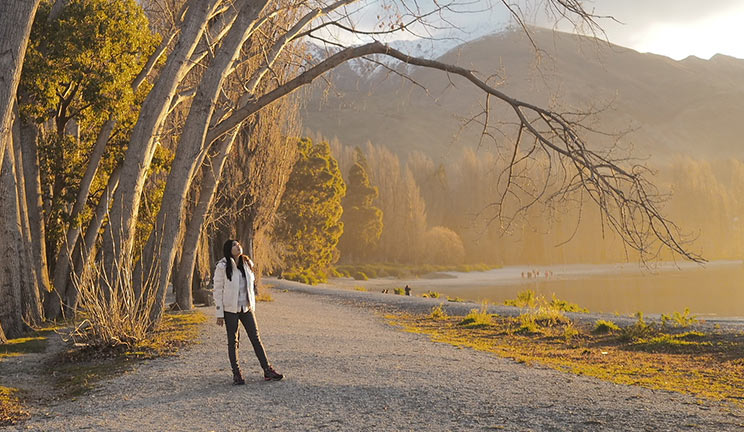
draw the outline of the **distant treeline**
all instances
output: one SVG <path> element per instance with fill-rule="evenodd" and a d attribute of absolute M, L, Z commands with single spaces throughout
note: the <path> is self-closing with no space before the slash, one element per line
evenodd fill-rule
<path fill-rule="evenodd" d="M 379 195 L 373 203 L 383 211 L 383 228 L 379 243 L 368 258 L 374 262 L 430 263 L 434 264 L 485 263 L 497 265 L 528 263 L 554 264 L 569 263 L 607 263 L 638 259 L 638 254 L 625 246 L 602 218 L 596 205 L 578 193 L 545 205 L 540 201 L 518 213 L 515 202 L 526 202 L 534 193 L 525 189 L 520 200 L 505 201 L 499 219 L 497 203 L 503 192 L 505 161 L 497 155 L 484 150 L 475 151 L 467 148 L 444 164 L 437 164 L 424 154 L 414 151 L 404 161 L 386 146 L 367 144 L 361 151 L 365 158 L 371 184 L 379 189 Z M 669 193 L 662 212 L 686 234 L 692 250 L 700 252 L 707 259 L 741 259 L 744 254 L 744 162 L 736 160 L 705 161 L 682 156 L 671 163 L 654 167 L 660 193 Z M 330 146 L 345 175 L 360 151 L 333 140 Z M 530 185 L 538 190 L 548 165 L 537 160 L 521 177 L 535 179 Z M 670 255 L 659 252 L 659 259 L 672 259 Z"/>

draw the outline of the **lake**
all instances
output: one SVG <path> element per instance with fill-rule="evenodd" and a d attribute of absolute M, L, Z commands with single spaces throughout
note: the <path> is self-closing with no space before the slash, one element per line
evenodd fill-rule
<path fill-rule="evenodd" d="M 686 308 L 700 317 L 744 317 L 744 264 L 740 261 L 715 261 L 702 266 L 692 263 L 662 263 L 648 269 L 635 264 L 540 266 L 511 266 L 484 272 L 459 273 L 455 272 L 436 273 L 423 278 L 408 280 L 378 279 L 363 282 L 359 281 L 335 279 L 330 284 L 345 286 L 362 286 L 371 291 L 410 285 L 416 295 L 432 290 L 451 297 L 458 297 L 468 300 L 487 300 L 492 303 L 501 303 L 505 300 L 515 298 L 518 292 L 530 289 L 549 298 L 554 294 L 560 299 L 579 304 L 593 312 L 632 314 L 638 311 L 650 314 L 681 312 Z M 528 277 L 529 272 L 536 273 L 536 277 Z"/>

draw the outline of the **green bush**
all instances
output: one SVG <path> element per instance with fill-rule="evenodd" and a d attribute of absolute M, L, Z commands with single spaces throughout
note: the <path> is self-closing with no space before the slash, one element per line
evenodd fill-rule
<path fill-rule="evenodd" d="M 535 307 L 538 299 L 534 291 L 532 290 L 525 290 L 517 294 L 517 299 L 508 299 L 504 301 L 504 305 L 508 306 L 523 307 L 528 307 L 532 308 Z"/>
<path fill-rule="evenodd" d="M 424 296 L 430 298 L 440 298 L 441 294 L 435 291 L 429 291 L 422 296 Z"/>
<path fill-rule="evenodd" d="M 405 295 L 405 289 L 403 288 L 395 288 L 394 290 L 394 294 L 399 295 Z"/>
<path fill-rule="evenodd" d="M 434 319 L 435 320 L 440 320 L 445 319 L 448 317 L 446 313 L 443 308 L 443 304 L 439 304 L 441 305 L 436 306 L 431 309 L 430 318 Z"/>
<path fill-rule="evenodd" d="M 483 301 L 481 305 L 480 309 L 473 309 L 466 315 L 462 321 L 458 324 L 467 328 L 480 328 L 487 327 L 493 324 L 492 315 L 488 314 L 487 310 L 488 308 L 487 302 Z"/>
<path fill-rule="evenodd" d="M 569 344 L 573 339 L 574 338 L 579 335 L 579 331 L 575 328 L 572 322 L 569 322 L 564 328 L 563 332 L 563 336 L 566 344 Z"/>
<path fill-rule="evenodd" d="M 451 297 L 447 296 L 447 301 L 450 302 L 464 302 L 464 299 L 457 297 Z"/>
<path fill-rule="evenodd" d="M 556 298 L 555 294 L 553 294 L 552 299 L 549 305 L 554 308 L 561 311 L 568 312 L 589 313 L 589 310 L 581 307 L 574 303 L 572 303 Z"/>
<path fill-rule="evenodd" d="M 651 325 L 647 324 L 644 319 L 642 312 L 637 312 L 635 316 L 637 317 L 637 321 L 632 325 L 622 329 L 619 338 L 622 342 L 631 342 L 649 338 L 653 336 L 657 333 L 656 329 Z"/>
<path fill-rule="evenodd" d="M 699 322 L 696 316 L 690 314 L 689 308 L 685 308 L 684 313 L 680 313 L 675 311 L 672 316 L 661 314 L 662 326 L 666 327 L 670 326 L 676 328 L 685 328 L 695 323 Z"/>
<path fill-rule="evenodd" d="M 611 332 L 620 331 L 620 329 L 614 322 L 605 320 L 597 320 L 593 329 L 592 332 L 598 334 L 603 334 Z"/>

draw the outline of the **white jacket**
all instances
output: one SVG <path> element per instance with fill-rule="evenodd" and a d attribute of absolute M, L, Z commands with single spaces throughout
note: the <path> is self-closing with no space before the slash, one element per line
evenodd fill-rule
<path fill-rule="evenodd" d="M 217 264 L 215 270 L 213 278 L 213 297 L 215 302 L 217 318 L 223 318 L 225 311 L 233 313 L 238 313 L 238 303 L 240 279 L 240 274 L 234 259 L 229 259 L 233 268 L 231 281 L 227 279 L 225 270 L 226 266 L 226 259 L 222 258 Z M 244 267 L 246 273 L 249 308 L 251 311 L 255 311 L 255 299 L 254 286 L 255 276 L 248 266 Z"/>

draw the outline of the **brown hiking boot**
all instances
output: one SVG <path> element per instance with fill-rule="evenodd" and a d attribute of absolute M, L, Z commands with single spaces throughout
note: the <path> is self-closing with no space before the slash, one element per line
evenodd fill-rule
<path fill-rule="evenodd" d="M 264 370 L 264 377 L 265 381 L 278 381 L 282 379 L 283 379 L 283 375 L 276 372 L 274 368 L 271 365 Z"/>

